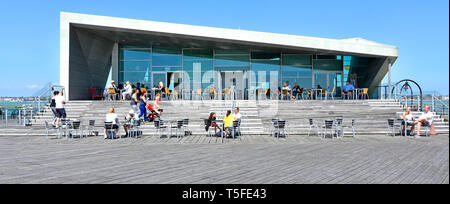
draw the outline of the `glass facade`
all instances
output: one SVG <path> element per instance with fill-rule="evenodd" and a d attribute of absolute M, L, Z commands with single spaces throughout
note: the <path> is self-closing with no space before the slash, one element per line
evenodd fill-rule
<path fill-rule="evenodd" d="M 331 91 L 335 88 L 335 96 L 340 95 L 340 90 L 351 71 L 351 57 L 347 56 L 303 54 L 272 52 L 266 52 L 246 50 L 195 48 L 181 48 L 164 46 L 141 47 L 121 45 L 119 51 L 120 64 L 119 69 L 119 84 L 128 81 L 134 84 L 138 82 L 142 83 L 149 88 L 157 87 L 160 81 L 171 91 L 181 92 L 183 99 L 191 99 L 193 94 L 201 90 L 205 92 L 211 89 L 222 90 L 231 89 L 235 91 L 236 99 L 251 99 L 264 92 L 273 92 L 287 82 L 291 87 L 296 83 L 302 88 L 308 89 L 320 87 Z"/>

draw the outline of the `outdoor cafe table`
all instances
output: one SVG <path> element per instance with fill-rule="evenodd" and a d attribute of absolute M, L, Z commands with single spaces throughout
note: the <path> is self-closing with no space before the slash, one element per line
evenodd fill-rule
<path fill-rule="evenodd" d="M 221 131 L 222 142 L 223 144 L 225 133 L 224 135 L 224 131 L 223 126 L 224 125 L 223 121 L 219 120 L 214 120 L 211 122 L 216 123 L 217 127 L 218 126 Z M 218 125 L 221 123 L 222 125 Z"/>
<path fill-rule="evenodd" d="M 401 122 L 400 123 L 400 125 L 403 129 L 404 127 L 404 136 L 408 135 L 407 134 L 407 126 L 408 128 L 407 120 L 403 118 L 397 118 L 397 121 Z M 414 122 L 414 121 L 415 120 L 411 121 Z"/>
<path fill-rule="evenodd" d="M 353 98 L 354 100 L 358 100 L 359 98 L 360 92 L 364 90 L 361 88 L 355 88 L 353 89 L 352 90 Z"/>
<path fill-rule="evenodd" d="M 71 126 L 71 120 L 69 119 L 61 119 L 61 123 L 63 124 L 64 134 L 65 137 L 68 138 L 70 126 Z"/>
<path fill-rule="evenodd" d="M 322 89 L 311 89 L 311 92 L 314 93 L 316 97 L 315 97 L 317 101 L 318 96 L 318 92 L 320 92 L 321 99 L 323 99 L 323 92 L 327 93 L 326 92 L 326 90 Z M 325 94 L 325 100 L 327 100 L 327 96 Z"/>

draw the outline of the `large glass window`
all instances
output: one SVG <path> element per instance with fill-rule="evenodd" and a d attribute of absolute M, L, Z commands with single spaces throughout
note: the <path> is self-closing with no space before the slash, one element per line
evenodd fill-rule
<path fill-rule="evenodd" d="M 140 71 L 150 71 L 150 61 L 121 61 L 121 71 L 135 71 L 133 72 Z"/>
<path fill-rule="evenodd" d="M 201 88 L 204 90 L 210 85 L 212 84 L 212 79 L 211 79 L 213 75 L 212 71 L 213 69 L 213 64 L 212 60 L 185 60 L 184 63 L 184 67 L 183 71 L 187 73 L 189 78 L 186 77 L 182 80 L 190 80 L 188 81 L 184 81 L 185 87 L 188 82 L 191 90 L 197 90 Z"/>
<path fill-rule="evenodd" d="M 250 65 L 249 56 L 250 55 L 216 55 L 215 58 L 215 66 L 248 66 Z"/>
<path fill-rule="evenodd" d="M 181 56 L 171 55 L 165 55 L 167 56 L 159 55 L 153 55 L 152 62 L 153 67 L 158 66 L 169 66 L 173 67 L 176 66 L 181 67 L 182 65 L 182 58 Z"/>
<path fill-rule="evenodd" d="M 320 70 L 337 71 L 341 71 L 343 66 L 342 67 L 342 62 L 341 60 L 333 59 L 316 59 L 318 60 L 314 60 L 314 69 L 316 70 Z"/>
<path fill-rule="evenodd" d="M 184 60 L 212 60 L 213 58 L 213 50 L 209 49 L 184 49 L 183 54 Z"/>
<path fill-rule="evenodd" d="M 130 48 L 128 49 L 121 49 L 121 55 L 120 53 L 121 59 L 122 60 L 150 60 L 151 56 L 151 50 L 149 49 L 138 49 Z"/>
<path fill-rule="evenodd" d="M 134 84 L 138 82 L 141 83 L 150 83 L 151 78 L 150 73 L 151 72 L 120 72 L 119 75 L 119 80 L 122 82 L 131 81 L 129 82 Z"/>
<path fill-rule="evenodd" d="M 309 67 L 302 67 L 286 66 L 282 66 L 282 83 L 284 83 L 289 80 L 289 84 L 292 86 L 296 83 L 298 83 L 301 88 L 312 88 L 312 69 Z"/>
<path fill-rule="evenodd" d="M 310 55 L 289 54 L 283 54 L 283 58 L 282 59 L 283 65 L 296 66 L 311 66 L 312 64 L 312 56 Z"/>

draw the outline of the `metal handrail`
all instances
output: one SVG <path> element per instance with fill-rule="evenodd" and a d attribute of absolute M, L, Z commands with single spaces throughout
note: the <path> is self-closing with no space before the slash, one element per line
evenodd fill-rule
<path fill-rule="evenodd" d="M 440 103 L 440 105 L 444 105 L 442 106 L 446 107 L 447 111 L 447 119 L 449 122 L 450 118 L 450 112 L 449 105 L 445 104 L 443 101 L 438 98 L 433 94 L 432 97 L 432 112 L 434 112 L 435 111 L 436 101 Z M 444 114 L 445 114 L 445 112 L 441 113 Z"/>

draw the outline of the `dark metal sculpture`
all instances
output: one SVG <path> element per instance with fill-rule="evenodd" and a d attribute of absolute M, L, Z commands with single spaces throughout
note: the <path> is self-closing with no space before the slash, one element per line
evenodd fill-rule
<path fill-rule="evenodd" d="M 417 88 L 418 88 L 420 93 L 419 94 L 420 106 L 417 108 L 421 111 L 422 111 L 423 101 L 423 95 L 422 90 L 419 84 L 416 82 L 412 80 L 408 79 L 405 79 L 400 81 L 395 84 L 391 91 L 391 94 L 394 94 L 394 92 L 397 88 L 399 84 L 404 83 L 398 91 L 399 95 L 400 93 L 401 95 L 402 91 L 408 91 L 408 88 L 410 93 L 411 99 L 413 99 L 414 93 L 412 88 L 410 84 L 411 83 L 415 84 Z"/>

